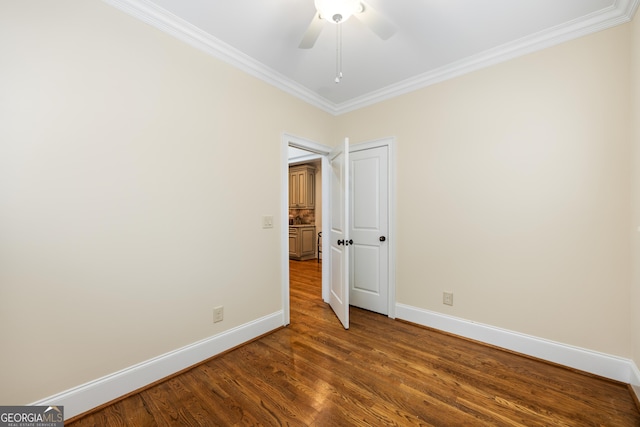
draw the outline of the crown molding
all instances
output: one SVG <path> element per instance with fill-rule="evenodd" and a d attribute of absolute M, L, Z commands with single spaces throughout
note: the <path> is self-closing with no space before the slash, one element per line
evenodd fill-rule
<path fill-rule="evenodd" d="M 301 85 L 295 82 L 278 72 L 268 67 L 229 45 L 214 37 L 186 21 L 147 0 L 101 0 L 104 2 L 186 43 L 282 90 L 318 108 L 334 114 L 335 105 Z"/>
<path fill-rule="evenodd" d="M 640 0 L 618 0 L 610 7 L 580 18 L 497 47 L 419 75 L 339 104 L 333 103 L 276 71 L 270 68 L 147 0 L 102 0 L 106 3 L 191 45 L 324 111 L 336 116 L 349 112 L 465 74 L 574 39 L 619 25 L 630 22 L 639 6 Z"/>
<path fill-rule="evenodd" d="M 617 0 L 613 6 L 572 21 L 553 27 L 461 60 L 408 79 L 335 106 L 334 114 L 338 115 L 352 111 L 447 80 L 521 56 L 619 25 L 631 21 L 640 3 L 640 0 Z"/>

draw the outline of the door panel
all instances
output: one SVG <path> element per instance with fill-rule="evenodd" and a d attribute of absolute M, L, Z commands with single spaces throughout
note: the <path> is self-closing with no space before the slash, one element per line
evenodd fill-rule
<path fill-rule="evenodd" d="M 383 314 L 388 314 L 388 261 L 389 257 L 388 246 L 388 157 L 387 146 L 351 152 L 350 155 L 351 177 L 350 182 L 352 196 L 350 206 L 351 229 L 348 234 L 355 244 L 351 247 L 350 296 L 350 303 L 355 306 Z"/>
<path fill-rule="evenodd" d="M 348 241 L 349 221 L 349 188 L 348 184 L 349 168 L 348 138 L 330 154 L 331 171 L 330 250 L 331 255 L 330 274 L 331 279 L 329 301 L 330 305 L 343 325 L 345 329 L 349 329 L 349 247 Z"/>
<path fill-rule="evenodd" d="M 376 265 L 379 261 L 380 256 L 378 247 L 355 244 L 351 247 L 353 261 L 351 264 L 351 269 L 353 273 L 354 280 L 352 285 L 354 290 L 371 293 L 377 296 L 380 292 L 380 284 L 379 269 L 370 267 Z"/>

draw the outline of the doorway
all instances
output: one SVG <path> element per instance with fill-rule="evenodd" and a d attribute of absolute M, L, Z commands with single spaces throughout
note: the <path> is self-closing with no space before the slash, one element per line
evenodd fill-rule
<path fill-rule="evenodd" d="M 322 299 L 322 244 L 321 240 L 322 232 L 322 172 L 321 155 L 297 148 L 289 146 L 289 208 L 288 212 L 289 224 L 289 240 L 288 244 L 289 256 L 290 298 L 293 310 L 301 308 L 293 306 L 300 303 L 300 295 L 296 298 L 292 289 L 300 290 L 301 284 L 305 283 L 306 295 L 314 300 Z"/>
<path fill-rule="evenodd" d="M 328 231 L 322 233 L 322 248 L 330 248 L 328 236 L 330 228 L 329 220 L 330 216 L 329 207 L 330 193 L 330 170 L 329 155 L 332 148 L 306 139 L 283 133 L 282 140 L 282 178 L 281 182 L 282 192 L 282 243 L 281 248 L 282 270 L 282 290 L 283 324 L 287 326 L 290 322 L 289 258 L 288 254 L 289 234 L 288 220 L 289 204 L 288 196 L 289 180 L 288 168 L 289 164 L 289 147 L 301 150 L 300 156 L 296 158 L 296 162 L 317 161 L 322 172 L 321 177 L 321 230 Z M 388 231 L 385 236 L 389 254 L 387 262 L 388 267 L 385 275 L 388 282 L 387 303 L 388 308 L 385 314 L 391 318 L 395 318 L 395 188 L 395 141 L 392 137 L 369 142 L 351 145 L 349 151 L 359 151 L 372 149 L 378 147 L 386 147 L 388 154 L 388 192 L 389 196 L 388 205 Z M 328 303 L 330 290 L 330 264 L 328 256 L 324 256 L 325 261 L 320 263 L 322 271 L 322 300 Z"/>
<path fill-rule="evenodd" d="M 322 202 L 318 213 L 321 219 L 319 223 L 321 230 L 328 229 L 328 194 L 327 176 L 321 172 L 326 171 L 328 163 L 326 156 L 332 148 L 300 137 L 288 134 L 282 134 L 282 178 L 281 183 L 282 193 L 281 204 L 283 214 L 281 220 L 282 227 L 281 250 L 282 291 L 283 325 L 288 325 L 290 321 L 290 297 L 289 282 L 290 278 L 289 265 L 289 178 L 290 150 L 293 149 L 295 153 L 295 163 L 315 162 L 320 172 L 320 189 L 318 197 Z M 328 262 L 321 262 L 322 290 L 322 300 L 327 301 L 326 289 L 328 285 Z M 326 247 L 327 241 L 326 233 L 323 233 L 321 243 L 322 247 Z"/>

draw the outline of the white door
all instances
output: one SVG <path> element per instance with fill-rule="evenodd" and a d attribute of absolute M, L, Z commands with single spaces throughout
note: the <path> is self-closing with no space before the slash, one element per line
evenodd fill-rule
<path fill-rule="evenodd" d="M 330 288 L 329 303 L 346 330 L 349 328 L 349 250 L 350 246 L 348 241 L 349 221 L 348 209 L 349 191 L 348 181 L 349 173 L 348 137 L 342 144 L 331 152 L 330 157 L 331 170 L 330 233 Z"/>
<path fill-rule="evenodd" d="M 389 311 L 389 277 L 388 273 L 389 257 L 388 232 L 389 228 L 388 207 L 388 146 L 383 146 L 350 152 L 350 182 L 351 198 L 350 203 L 349 238 L 353 240 L 353 245 L 349 246 L 350 254 L 350 293 L 349 300 L 351 305 L 386 315 Z"/>

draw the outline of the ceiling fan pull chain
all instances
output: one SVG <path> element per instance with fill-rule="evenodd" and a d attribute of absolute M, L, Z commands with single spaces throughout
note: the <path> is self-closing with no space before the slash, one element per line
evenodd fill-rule
<path fill-rule="evenodd" d="M 339 83 L 342 78 L 342 32 L 341 23 L 338 21 L 336 24 L 336 72 L 335 83 Z"/>

